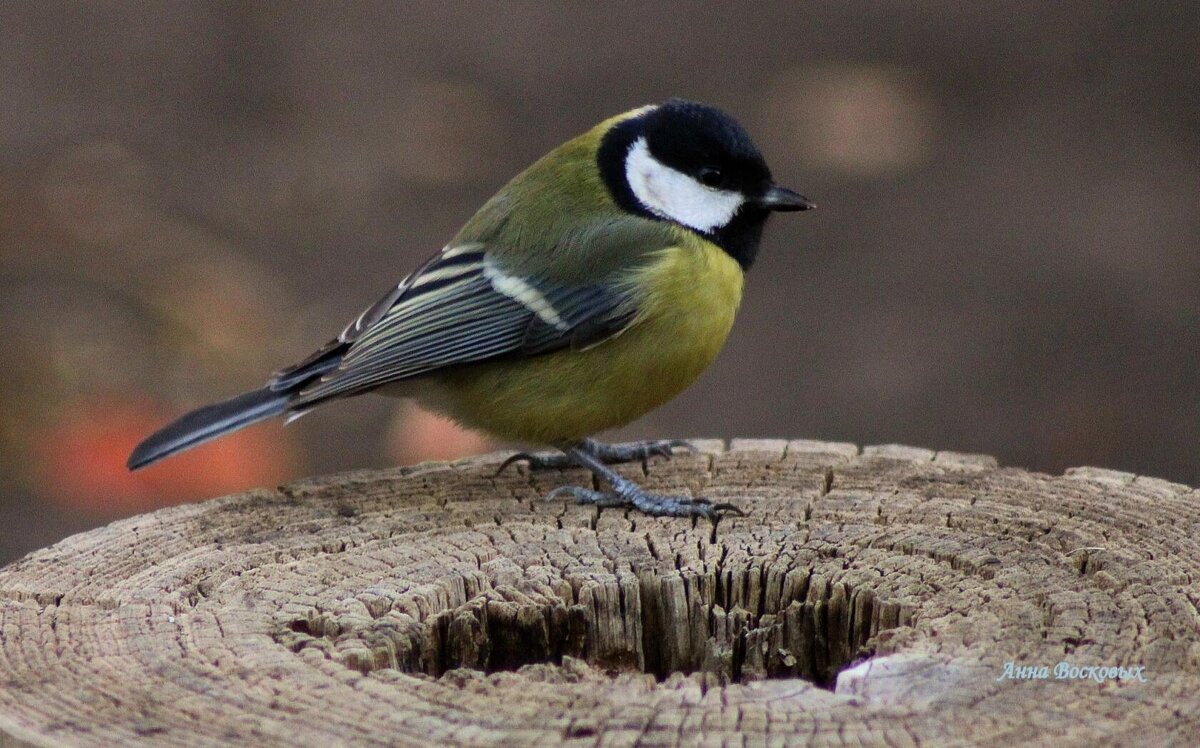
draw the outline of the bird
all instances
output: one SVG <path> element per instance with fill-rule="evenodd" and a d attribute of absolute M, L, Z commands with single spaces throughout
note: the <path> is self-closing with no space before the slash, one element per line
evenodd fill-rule
<path fill-rule="evenodd" d="M 550 151 L 508 182 L 471 217 L 449 243 L 346 325 L 341 333 L 300 362 L 274 372 L 263 387 L 188 413 L 143 440 L 131 453 L 126 467 L 136 470 L 178 452 L 271 417 L 286 416 L 288 422 L 330 401 L 370 392 L 413 399 L 463 425 L 506 440 L 554 447 L 555 454 L 516 453 L 500 467 L 523 459 L 532 470 L 574 465 L 586 468 L 608 488 L 561 486 L 547 496 L 599 507 L 629 507 L 654 516 L 711 518 L 743 513 L 734 505 L 696 497 L 650 493 L 610 466 L 691 447 L 685 440 L 665 439 L 611 445 L 591 438 L 597 433 L 629 423 L 681 393 L 714 361 L 729 335 L 742 298 L 745 274 L 755 261 L 765 223 L 772 213 L 814 209 L 811 200 L 775 182 L 763 156 L 739 122 L 717 107 L 677 98 L 612 116 Z"/>

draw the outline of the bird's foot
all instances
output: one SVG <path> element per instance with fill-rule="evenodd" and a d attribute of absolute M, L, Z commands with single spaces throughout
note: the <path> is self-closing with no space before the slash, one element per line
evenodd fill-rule
<path fill-rule="evenodd" d="M 644 491 L 636 486 L 627 485 L 614 492 L 606 492 L 574 486 L 566 486 L 555 489 L 546 496 L 547 501 L 570 495 L 577 503 L 602 507 L 632 507 L 652 516 L 689 517 L 701 517 L 715 520 L 725 516 L 744 516 L 744 512 L 734 505 L 727 503 L 715 504 L 706 499 L 653 494 Z"/>
<path fill-rule="evenodd" d="M 533 469 L 556 467 L 580 466 L 586 468 L 612 488 L 608 492 L 574 486 L 560 487 L 548 494 L 547 500 L 568 496 L 578 503 L 603 507 L 630 507 L 653 516 L 688 517 L 705 517 L 715 521 L 726 515 L 745 515 L 737 506 L 726 503 L 715 504 L 706 499 L 648 493 L 635 483 L 609 467 L 609 463 L 645 460 L 654 455 L 671 456 L 675 447 L 683 447 L 694 453 L 698 450 L 685 440 L 660 440 L 611 445 L 588 439 L 578 444 L 564 448 L 564 455 L 543 455 L 517 454 L 507 459 L 500 467 L 500 471 L 517 460 L 527 460 Z"/>
<path fill-rule="evenodd" d="M 683 448 L 693 455 L 699 451 L 688 441 L 680 439 L 649 440 L 615 444 L 610 444 L 590 439 L 586 439 L 575 448 L 607 464 L 612 464 L 639 461 L 645 462 L 652 456 L 672 457 L 675 448 Z M 537 454 L 522 452 L 510 456 L 498 467 L 497 474 L 502 473 L 509 465 L 524 460 L 532 470 L 573 467 L 579 464 L 570 454 Z"/>

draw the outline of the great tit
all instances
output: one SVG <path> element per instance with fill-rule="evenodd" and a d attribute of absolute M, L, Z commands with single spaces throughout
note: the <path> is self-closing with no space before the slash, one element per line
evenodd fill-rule
<path fill-rule="evenodd" d="M 127 461 L 131 470 L 264 419 L 286 413 L 290 420 L 326 402 L 371 391 L 413 398 L 469 427 L 509 440 L 553 445 L 562 455 L 515 455 L 535 468 L 583 465 L 610 487 L 606 492 L 568 485 L 551 493 L 598 506 L 631 506 L 652 515 L 717 517 L 738 508 L 697 498 L 649 494 L 607 465 L 670 452 L 687 443 L 669 439 L 608 446 L 588 436 L 630 422 L 679 394 L 716 358 L 731 328 L 742 295 L 744 274 L 754 262 L 765 221 L 772 212 L 814 208 L 806 198 L 775 183 L 763 158 L 741 125 L 719 109 L 690 101 L 672 100 L 623 113 L 560 145 L 510 181 L 469 220 L 450 243 L 349 323 L 338 336 L 303 360 L 274 374 L 263 388 L 188 413 L 139 443 Z"/>

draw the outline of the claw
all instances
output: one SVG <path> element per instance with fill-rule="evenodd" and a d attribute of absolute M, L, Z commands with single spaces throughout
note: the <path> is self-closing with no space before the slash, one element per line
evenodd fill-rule
<path fill-rule="evenodd" d="M 564 495 L 569 495 L 577 499 L 579 499 L 581 493 L 598 493 L 581 487 L 571 486 L 562 486 L 552 490 L 543 497 L 543 501 L 552 501 Z"/>
<path fill-rule="evenodd" d="M 569 467 L 575 464 L 565 454 L 559 455 L 547 455 L 523 452 L 512 455 L 501 464 L 496 473 L 498 475 L 511 464 L 520 461 L 528 462 L 530 469 L 534 470 Z"/>
<path fill-rule="evenodd" d="M 685 440 L 678 439 L 644 443 L 637 445 L 640 452 L 639 456 L 644 469 L 648 469 L 648 459 L 652 456 L 660 456 L 669 459 L 674 456 L 674 449 L 678 447 L 685 448 L 689 454 L 697 454 L 699 450 Z"/>
<path fill-rule="evenodd" d="M 520 461 L 529 461 L 532 465 L 534 455 L 525 452 L 521 452 L 512 455 L 504 460 L 495 472 L 494 476 L 498 476 L 506 470 L 511 465 Z"/>
<path fill-rule="evenodd" d="M 727 512 L 732 516 L 745 517 L 746 513 L 734 504 L 728 503 L 720 503 L 712 506 L 714 513 L 720 514 L 722 512 Z"/>
<path fill-rule="evenodd" d="M 692 455 L 696 455 L 700 453 L 699 449 L 689 441 L 684 439 L 673 439 L 667 441 L 668 453 L 669 457 L 675 448 L 682 448 L 690 454 Z"/>

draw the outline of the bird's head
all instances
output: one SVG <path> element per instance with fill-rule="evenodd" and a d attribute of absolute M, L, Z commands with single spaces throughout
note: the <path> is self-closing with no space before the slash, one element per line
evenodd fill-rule
<path fill-rule="evenodd" d="M 746 268 L 753 261 L 763 225 L 770 212 L 807 210 L 816 206 L 794 191 L 775 184 L 766 162 L 741 125 L 717 108 L 676 98 L 658 106 L 645 107 L 617 120 L 601 141 L 598 156 L 601 173 L 613 197 L 623 209 L 654 219 L 671 221 L 712 239 Z"/>

